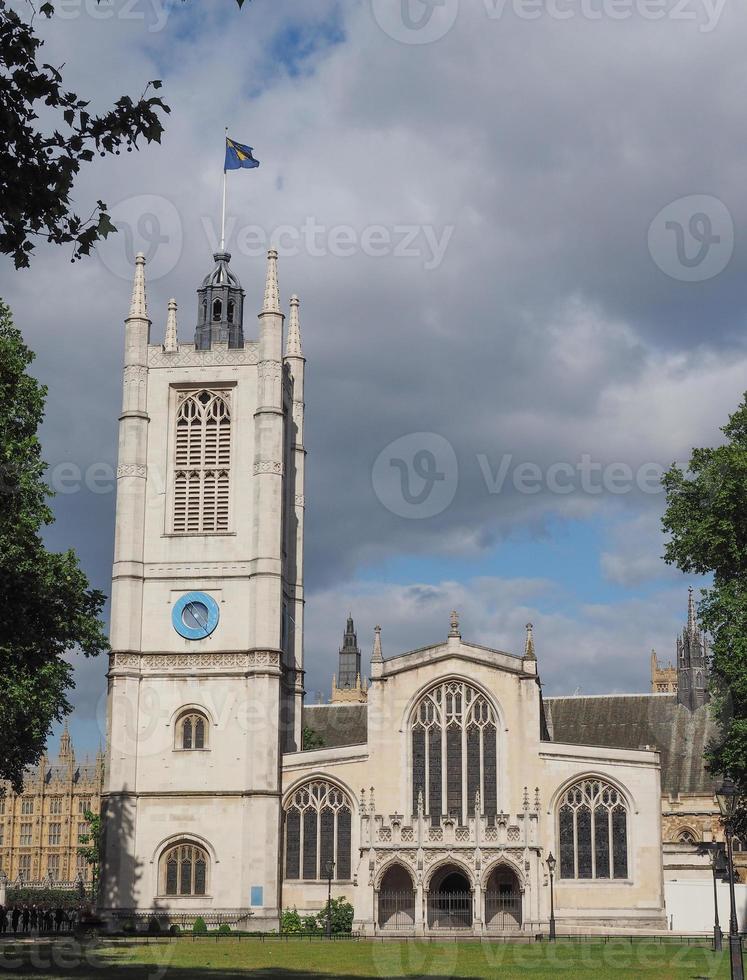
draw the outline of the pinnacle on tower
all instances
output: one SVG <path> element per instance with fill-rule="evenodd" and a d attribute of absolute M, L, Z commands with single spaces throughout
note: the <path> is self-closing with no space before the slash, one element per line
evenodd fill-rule
<path fill-rule="evenodd" d="M 59 755 L 61 759 L 64 758 L 69 758 L 72 754 L 71 738 L 69 732 L 67 720 L 65 720 L 63 730 L 60 737 Z"/>
<path fill-rule="evenodd" d="M 130 309 L 128 318 L 148 319 L 145 279 L 145 257 L 143 253 L 138 253 L 135 262 L 135 272 Z"/>
<path fill-rule="evenodd" d="M 525 648 L 523 658 L 528 660 L 536 661 L 536 656 L 533 635 L 533 624 L 529 622 L 526 626 L 526 633 Z"/>
<path fill-rule="evenodd" d="M 371 662 L 383 662 L 383 657 L 381 639 L 381 627 L 377 625 L 375 628 L 375 634 Z"/>
<path fill-rule="evenodd" d="M 298 296 L 294 294 L 290 300 L 290 317 L 289 328 L 286 347 L 286 357 L 303 357 L 301 339 L 299 309 L 300 302 Z"/>
<path fill-rule="evenodd" d="M 268 251 L 267 269 L 263 313 L 280 313 L 280 303 L 278 277 L 278 268 L 277 266 L 278 254 L 276 250 L 272 249 Z"/>
<path fill-rule="evenodd" d="M 450 631 L 448 635 L 451 637 L 455 637 L 460 638 L 461 636 L 459 625 L 459 615 L 457 611 L 452 611 L 450 619 Z"/>
<path fill-rule="evenodd" d="M 692 587 L 689 588 L 688 609 L 688 619 L 687 628 L 689 633 L 694 634 L 697 632 L 697 619 L 694 595 L 694 591 Z"/>
<path fill-rule="evenodd" d="M 164 344 L 164 351 L 169 352 L 176 352 L 178 348 L 177 317 L 177 301 L 173 298 L 169 300 L 167 321 Z"/>

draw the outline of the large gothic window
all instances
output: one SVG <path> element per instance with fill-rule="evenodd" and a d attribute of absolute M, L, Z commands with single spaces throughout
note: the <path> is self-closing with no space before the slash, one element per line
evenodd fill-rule
<path fill-rule="evenodd" d="M 560 864 L 560 877 L 564 879 L 627 879 L 628 873 L 627 810 L 623 796 L 617 789 L 598 779 L 588 778 L 573 785 L 562 796 L 558 813 Z"/>
<path fill-rule="evenodd" d="M 227 531 L 229 524 L 229 502 L 231 447 L 231 417 L 228 392 L 203 391 L 184 394 L 177 410 L 174 465 L 173 532 L 194 534 Z"/>
<path fill-rule="evenodd" d="M 333 877 L 337 880 L 348 880 L 351 876 L 351 825 L 352 807 L 346 794 L 335 785 L 322 781 L 315 781 L 306 784 L 296 790 L 285 807 L 285 878 L 293 880 L 321 880 L 326 878 L 328 861 L 335 862 Z"/>
<path fill-rule="evenodd" d="M 436 824 L 443 815 L 454 815 L 462 823 L 474 813 L 476 797 L 479 792 L 481 812 L 491 817 L 497 813 L 497 721 L 493 707 L 486 697 L 466 683 L 459 681 L 447 681 L 437 685 L 421 698 L 414 710 L 411 721 L 412 767 L 412 807 L 415 814 L 421 794 L 425 813 Z"/>
<path fill-rule="evenodd" d="M 160 869 L 161 893 L 170 896 L 178 896 L 205 895 L 207 891 L 207 880 L 209 863 L 207 853 L 200 847 L 188 842 L 183 842 L 166 851 L 162 857 Z"/>

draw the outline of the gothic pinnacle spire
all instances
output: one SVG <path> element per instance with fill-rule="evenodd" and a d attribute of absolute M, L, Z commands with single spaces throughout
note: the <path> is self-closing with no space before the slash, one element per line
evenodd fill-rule
<path fill-rule="evenodd" d="M 143 253 L 138 253 L 135 262 L 135 271 L 130 309 L 128 318 L 148 319 L 145 280 L 145 257 Z"/>
<path fill-rule="evenodd" d="M 524 659 L 536 661 L 536 656 L 533 635 L 533 624 L 529 622 L 526 626 L 526 635 L 524 655 Z"/>
<path fill-rule="evenodd" d="M 373 650 L 371 658 L 372 662 L 383 662 L 383 658 L 381 640 L 381 627 L 377 625 L 375 628 L 375 633 Z"/>
<path fill-rule="evenodd" d="M 299 309 L 300 302 L 298 296 L 294 294 L 290 300 L 290 318 L 286 349 L 286 357 L 303 357 L 301 339 Z"/>
<path fill-rule="evenodd" d="M 167 321 L 164 344 L 164 351 L 169 352 L 176 352 L 178 348 L 177 315 L 177 301 L 173 298 L 169 300 Z"/>
<path fill-rule="evenodd" d="M 263 313 L 280 313 L 280 306 L 277 262 L 278 258 L 278 254 L 276 250 L 272 249 L 268 252 L 267 269 Z"/>
<path fill-rule="evenodd" d="M 688 618 L 687 629 L 690 634 L 695 634 L 697 631 L 697 620 L 695 603 L 694 592 L 692 587 L 689 588 L 688 609 Z"/>

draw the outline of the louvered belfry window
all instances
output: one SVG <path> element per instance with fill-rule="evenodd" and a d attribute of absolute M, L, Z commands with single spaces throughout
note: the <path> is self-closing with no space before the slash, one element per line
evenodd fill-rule
<path fill-rule="evenodd" d="M 175 533 L 195 534 L 224 532 L 229 529 L 230 470 L 231 458 L 231 424 L 230 397 L 227 392 L 202 391 L 184 394 L 178 406 L 176 419 L 173 529 Z"/>

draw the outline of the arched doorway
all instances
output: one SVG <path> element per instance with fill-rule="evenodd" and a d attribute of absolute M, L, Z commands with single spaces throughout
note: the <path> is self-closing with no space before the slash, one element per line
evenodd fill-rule
<path fill-rule="evenodd" d="M 472 908 L 473 900 L 471 884 L 466 874 L 457 866 L 449 865 L 437 870 L 431 880 L 428 895 L 428 927 L 432 929 L 447 930 L 472 928 L 473 916 Z"/>
<path fill-rule="evenodd" d="M 415 917 L 415 893 L 412 877 L 403 865 L 395 864 L 386 871 L 380 886 L 378 898 L 378 920 L 379 928 L 383 930 L 407 931 L 414 929 Z"/>
<path fill-rule="evenodd" d="M 485 925 L 487 930 L 500 932 L 517 930 L 521 928 L 522 922 L 522 905 L 520 885 L 516 873 L 506 865 L 500 865 L 491 872 L 488 882 L 485 899 Z"/>

